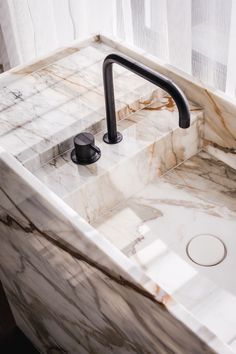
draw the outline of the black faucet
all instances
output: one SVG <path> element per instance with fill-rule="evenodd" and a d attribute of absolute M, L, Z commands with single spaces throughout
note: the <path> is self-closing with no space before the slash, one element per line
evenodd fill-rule
<path fill-rule="evenodd" d="M 119 143 L 122 139 L 122 134 L 117 131 L 115 107 L 114 92 L 113 82 L 112 65 L 114 63 L 118 64 L 133 72 L 154 84 L 158 86 L 169 93 L 175 102 L 177 106 L 179 113 L 179 126 L 185 129 L 190 126 L 190 112 L 187 100 L 184 94 L 179 87 L 166 77 L 143 65 L 125 56 L 116 54 L 109 54 L 105 59 L 103 63 L 103 75 L 105 99 L 107 127 L 108 131 L 103 137 L 104 141 L 109 144 L 114 144 Z"/>

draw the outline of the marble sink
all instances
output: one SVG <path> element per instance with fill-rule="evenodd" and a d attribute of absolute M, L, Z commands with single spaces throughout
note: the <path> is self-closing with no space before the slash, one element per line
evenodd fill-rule
<path fill-rule="evenodd" d="M 236 135 L 234 119 L 236 107 L 215 93 L 139 50 L 102 36 L 97 36 L 59 51 L 28 66 L 14 69 L 0 80 L 0 201 L 0 276 L 17 324 L 41 352 L 110 354 L 161 353 L 191 354 L 212 353 L 227 354 L 236 352 L 236 283 L 233 278 L 236 261 L 235 255 L 236 209 L 235 196 L 236 184 L 235 141 Z M 122 143 L 108 146 L 102 138 L 106 130 L 102 75 L 102 63 L 105 56 L 113 51 L 127 54 L 173 79 L 188 96 L 191 113 L 191 126 L 185 130 L 178 127 L 178 113 L 172 98 L 162 91 L 122 68 L 114 66 L 114 76 L 118 129 L 123 135 Z M 226 247 L 226 256 L 222 262 L 212 267 L 199 266 L 189 258 L 186 248 L 192 238 L 203 234 L 215 235 Z M 81 131 L 91 131 L 102 154 L 96 163 L 86 166 L 74 165 L 70 156 L 73 145 L 73 137 Z"/>

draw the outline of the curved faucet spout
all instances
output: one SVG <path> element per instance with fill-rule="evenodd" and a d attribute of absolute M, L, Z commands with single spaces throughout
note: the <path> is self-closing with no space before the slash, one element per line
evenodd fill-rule
<path fill-rule="evenodd" d="M 122 137 L 121 133 L 117 132 L 116 116 L 115 111 L 114 88 L 113 81 L 112 64 L 115 63 L 120 65 L 156 85 L 169 93 L 175 102 L 179 113 L 179 126 L 184 129 L 190 127 L 190 112 L 187 100 L 181 89 L 174 83 L 166 77 L 143 65 L 125 56 L 116 54 L 109 54 L 105 59 L 103 63 L 103 73 L 104 89 L 106 110 L 107 132 L 103 138 L 106 143 L 115 144 L 121 141 Z"/>

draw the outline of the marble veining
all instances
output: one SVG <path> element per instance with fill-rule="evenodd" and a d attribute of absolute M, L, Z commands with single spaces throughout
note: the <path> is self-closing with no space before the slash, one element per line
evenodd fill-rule
<path fill-rule="evenodd" d="M 1 98 L 0 107 L 0 145 L 12 154 L 28 168 L 33 165 L 36 167 L 65 151 L 72 146 L 72 137 L 76 131 L 87 130 L 94 132 L 103 130 L 105 113 L 102 80 L 102 61 L 107 53 L 115 51 L 104 44 L 99 45 L 95 42 L 86 47 L 80 47 L 63 51 L 64 57 L 58 56 L 56 61 L 43 63 L 43 67 L 38 66 L 36 71 L 34 66 L 26 71 L 27 76 L 23 70 L 14 70 L 12 76 L 16 78 L 8 84 L 8 80 L 1 79 L 0 94 Z M 116 66 L 114 71 L 116 79 L 116 103 L 119 119 L 123 118 L 132 111 L 138 110 L 144 106 L 142 102 L 153 97 L 154 86 L 146 81 L 123 69 Z"/>
<path fill-rule="evenodd" d="M 231 353 L 236 351 L 235 311 L 236 305 L 235 284 L 226 277 L 223 281 L 217 269 L 200 269 L 189 261 L 183 251 L 184 246 L 191 236 L 208 228 L 208 232 L 220 233 L 229 250 L 234 250 L 235 216 L 235 127 L 234 122 L 235 106 L 223 98 L 136 48 L 131 48 L 102 36 L 97 36 L 59 51 L 25 67 L 16 68 L 3 75 L 0 81 L 0 144 L 7 152 L 0 149 L 0 230 L 1 248 L 0 275 L 17 323 L 42 353 L 179 353 Z M 195 104 L 191 104 L 191 127 L 185 132 L 177 127 L 177 113 L 172 99 L 152 85 L 122 68 L 115 65 L 115 87 L 118 124 L 124 135 L 124 142 L 115 146 L 106 146 L 102 141 L 105 114 L 101 71 L 102 61 L 107 53 L 123 52 L 173 79 Z M 102 148 L 103 158 L 90 167 L 79 167 L 72 164 L 69 158 L 73 135 L 85 129 L 96 134 L 97 143 Z M 221 270 L 230 275 L 236 263 L 230 251 Z"/>
<path fill-rule="evenodd" d="M 205 139 L 205 145 L 215 147 L 210 151 L 216 157 L 224 158 L 224 162 L 235 168 L 236 164 L 236 123 L 235 125 L 236 107 L 235 100 L 220 92 L 210 87 L 208 87 L 197 79 L 171 66 L 166 64 L 152 55 L 136 47 L 130 46 L 122 40 L 113 40 L 105 36 L 101 36 L 101 39 L 106 43 L 123 52 L 146 65 L 169 77 L 180 86 L 190 100 L 196 103 L 205 110 L 205 127 L 204 131 Z"/>
<path fill-rule="evenodd" d="M 117 247 L 144 269 L 146 273 L 170 294 L 187 307 L 198 319 L 215 333 L 224 341 L 230 344 L 235 337 L 236 315 L 236 285 L 233 275 L 236 264 L 233 250 L 235 249 L 236 212 L 235 194 L 236 186 L 236 174 L 234 170 L 205 152 L 201 152 L 147 186 L 140 192 L 120 203 L 93 224 L 96 229 L 104 235 Z M 186 245 L 194 235 L 208 233 L 219 237 L 226 245 L 228 252 L 226 260 L 217 267 L 201 267 L 191 262 L 185 252 Z M 200 272 L 207 278 L 199 277 Z M 222 330 L 222 317 L 224 325 Z"/>
<path fill-rule="evenodd" d="M 200 353 L 210 353 L 214 352 L 167 310 L 150 291 L 145 290 L 144 284 L 151 285 L 149 280 L 133 263 L 128 261 L 119 251 L 108 243 L 81 220 L 79 216 L 57 198 L 54 194 L 48 195 L 46 188 L 21 166 L 9 155 L 3 152 L 0 161 L 2 186 L 1 187 L 1 216 L 0 220 L 1 236 L 1 263 L 0 274 L 14 315 L 18 324 L 42 352 L 75 353 L 157 353 Z M 211 336 L 186 313 L 185 318 L 198 334 L 224 353 L 231 353 L 213 334 Z M 105 248 L 109 249 L 110 257 L 104 257 Z M 172 301 L 173 311 L 176 305 Z M 175 317 L 182 317 L 176 312 Z M 23 176 L 18 179 L 21 171 Z M 86 233 L 82 233 L 81 226 Z"/>
<path fill-rule="evenodd" d="M 110 146 L 103 142 L 103 132 L 95 136 L 96 142 L 102 152 L 102 157 L 95 165 L 83 166 L 76 165 L 71 161 L 70 154 L 71 150 L 50 161 L 34 172 L 37 177 L 71 206 L 82 216 L 91 223 L 100 215 L 123 199 L 127 198 L 140 189 L 157 176 L 162 174 L 198 152 L 202 147 L 202 111 L 192 104 L 191 127 L 187 133 L 178 127 L 178 119 L 176 109 L 173 109 L 173 104 L 169 97 L 164 97 L 157 102 L 119 122 L 118 127 L 124 137 L 124 141 L 118 145 Z M 155 115 L 158 110 L 158 119 Z"/>

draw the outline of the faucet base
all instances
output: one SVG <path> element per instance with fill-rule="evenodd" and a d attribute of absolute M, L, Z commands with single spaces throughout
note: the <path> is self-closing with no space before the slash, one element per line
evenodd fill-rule
<path fill-rule="evenodd" d="M 77 158 L 76 153 L 74 148 L 71 152 L 71 159 L 75 164 L 82 165 L 89 165 L 96 162 L 101 156 L 100 148 L 98 153 L 97 151 L 94 156 L 89 158 L 88 160 L 81 160 Z"/>
<path fill-rule="evenodd" d="M 117 135 L 115 139 L 110 140 L 108 136 L 108 133 L 105 133 L 103 137 L 103 141 L 108 144 L 116 144 L 120 142 L 121 140 L 122 142 L 123 136 L 121 133 L 117 132 Z"/>

